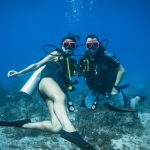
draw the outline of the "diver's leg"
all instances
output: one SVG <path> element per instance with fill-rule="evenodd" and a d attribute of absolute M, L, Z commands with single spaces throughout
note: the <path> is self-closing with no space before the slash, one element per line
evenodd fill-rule
<path fill-rule="evenodd" d="M 51 100 L 47 99 L 46 102 L 48 106 L 49 114 L 50 112 L 51 118 L 52 128 L 53 128 L 58 131 L 60 131 L 62 128 L 62 126 L 56 115 L 54 111 L 54 104 Z"/>
<path fill-rule="evenodd" d="M 36 121 L 35 118 L 31 119 L 27 119 L 14 121 L 0 121 L 0 126 L 16 127 L 24 128 L 37 129 L 44 131 L 50 131 L 56 133 L 60 131 L 62 127 L 61 126 L 61 125 L 56 116 L 53 110 L 53 102 L 50 100 L 46 99 L 46 104 L 47 102 L 49 112 L 51 116 L 51 121 L 47 121 L 35 122 Z"/>
<path fill-rule="evenodd" d="M 111 98 L 114 99 L 110 102 L 113 102 L 112 105 L 117 107 L 120 108 L 128 108 L 134 110 L 138 110 L 138 105 L 141 100 L 142 100 L 142 96 L 136 95 L 135 95 L 130 99 L 125 96 L 124 93 L 121 92 Z"/>
<path fill-rule="evenodd" d="M 65 102 L 64 104 L 65 99 L 65 95 L 62 91 L 58 85 L 53 79 L 49 78 L 43 78 L 40 83 L 39 88 L 40 92 L 46 96 L 52 99 L 53 99 L 54 103 L 54 111 L 58 119 L 62 126 L 63 130 L 61 132 L 61 137 L 62 137 L 67 140 L 75 144 L 83 150 L 93 150 L 95 149 L 91 146 L 79 135 L 74 127 L 70 121 L 67 115 L 67 113 L 65 107 Z"/>
<path fill-rule="evenodd" d="M 90 109 L 91 109 L 93 104 L 94 100 L 96 100 L 97 96 L 97 94 L 93 94 L 93 91 L 90 91 L 86 97 L 85 100 L 85 106 Z"/>
<path fill-rule="evenodd" d="M 43 78 L 40 83 L 39 86 L 39 88 L 40 92 L 50 99 L 52 99 L 54 103 L 54 112 L 56 115 L 64 130 L 69 131 L 67 132 L 71 132 L 76 131 L 69 119 L 67 115 L 67 114 L 65 106 L 65 97 L 66 99 L 65 95 L 57 83 L 51 78 Z"/>
<path fill-rule="evenodd" d="M 50 131 L 56 133 L 60 131 L 62 127 L 61 126 L 61 125 L 54 112 L 53 106 L 53 102 L 49 99 L 47 97 L 46 101 L 46 105 L 47 104 L 49 112 L 51 117 L 51 121 L 45 121 L 29 123 L 23 125 L 22 127 L 27 128 L 38 129 L 44 131 Z"/>
<path fill-rule="evenodd" d="M 133 110 L 138 110 L 138 105 L 140 101 L 143 101 L 143 97 L 138 95 L 135 95 L 130 99 L 129 104 L 129 108 L 131 108 Z"/>
<path fill-rule="evenodd" d="M 118 94 L 111 96 L 113 97 L 108 98 L 108 103 L 112 105 L 113 106 L 121 108 L 124 108 L 125 99 L 123 97 L 121 92 L 118 93 Z"/>

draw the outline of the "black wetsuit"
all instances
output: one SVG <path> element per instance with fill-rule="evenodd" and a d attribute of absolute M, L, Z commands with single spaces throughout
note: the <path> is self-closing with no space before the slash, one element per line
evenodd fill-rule
<path fill-rule="evenodd" d="M 65 55 L 62 59 L 58 59 L 58 61 L 56 62 L 52 61 L 47 63 L 44 69 L 42 70 L 40 80 L 44 78 L 45 77 L 50 77 L 54 79 L 65 93 L 67 90 L 67 86 L 69 83 L 69 78 L 67 65 L 67 61 Z M 73 73 L 77 68 L 77 64 L 75 59 L 69 57 L 70 73 L 72 77 Z M 61 54 L 60 51 L 59 53 Z"/>
<path fill-rule="evenodd" d="M 105 92 L 110 93 L 115 82 L 120 63 L 119 62 L 117 58 L 113 54 L 106 51 L 103 46 L 99 46 L 101 47 L 98 49 L 97 48 L 97 52 L 94 56 L 90 55 L 87 51 L 84 55 L 83 58 L 80 59 L 79 64 L 84 73 L 84 77 L 89 88 L 91 90 L 96 93 L 99 93 L 104 95 L 107 93 Z M 88 63 L 87 61 L 88 59 Z"/>

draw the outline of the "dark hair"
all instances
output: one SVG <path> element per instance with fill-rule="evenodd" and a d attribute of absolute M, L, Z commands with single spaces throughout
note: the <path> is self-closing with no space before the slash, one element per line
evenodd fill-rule
<path fill-rule="evenodd" d="M 91 39 L 96 38 L 99 42 L 99 38 L 94 34 L 88 34 L 86 38 L 86 42 L 88 38 L 93 38 Z"/>
<path fill-rule="evenodd" d="M 68 34 L 68 35 L 63 38 L 61 44 L 67 39 L 71 39 L 72 41 L 77 42 L 79 41 L 81 37 L 77 35 L 73 35 L 70 31 Z"/>

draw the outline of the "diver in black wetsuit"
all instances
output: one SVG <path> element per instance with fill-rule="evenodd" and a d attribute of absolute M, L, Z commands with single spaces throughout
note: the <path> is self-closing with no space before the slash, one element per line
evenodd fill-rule
<path fill-rule="evenodd" d="M 85 99 L 85 104 L 84 104 L 86 107 L 94 110 L 98 106 L 98 102 L 103 105 L 102 108 L 104 106 L 106 101 L 106 97 L 109 97 L 114 98 L 113 100 L 107 99 L 110 103 L 119 107 L 124 108 L 125 104 L 121 92 L 119 92 L 118 88 L 123 77 L 125 71 L 123 67 L 120 63 L 116 56 L 114 54 L 110 53 L 101 45 L 99 40 L 97 36 L 93 34 L 89 34 L 86 39 L 86 51 L 84 55 L 79 61 L 79 66 L 82 71 L 83 74 L 90 91 L 88 95 Z M 135 102 L 138 102 L 141 98 L 137 94 L 134 98 Z M 105 101 L 101 101 L 102 100 L 100 99 L 105 99 Z"/>
<path fill-rule="evenodd" d="M 91 145 L 86 142 L 78 133 L 68 118 L 65 106 L 65 100 L 66 98 L 65 93 L 68 87 L 70 90 L 70 77 L 73 76 L 76 70 L 76 66 L 77 66 L 76 62 L 74 59 L 70 58 L 70 55 L 72 55 L 73 51 L 76 47 L 77 37 L 70 34 L 67 35 L 69 36 L 64 37 L 62 41 L 62 50 L 55 50 L 40 61 L 31 65 L 20 71 L 16 71 L 12 70 L 8 72 L 8 76 L 9 78 L 22 76 L 23 75 L 29 72 L 39 68 L 45 64 L 45 68 L 42 70 L 41 74 L 41 78 L 39 84 L 39 90 L 40 94 L 46 103 L 48 107 L 49 113 L 51 116 L 51 121 L 34 122 L 33 123 L 31 119 L 20 120 L 11 122 L 0 121 L 0 125 L 3 126 L 10 126 L 26 128 L 30 128 L 39 129 L 45 131 L 50 131 L 56 133 L 61 133 L 61 137 L 62 137 L 75 144 L 80 148 L 83 150 L 94 150 Z"/>

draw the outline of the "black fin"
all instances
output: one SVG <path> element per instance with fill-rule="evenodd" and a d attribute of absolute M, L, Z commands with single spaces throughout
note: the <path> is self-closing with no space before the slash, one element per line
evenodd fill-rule
<path fill-rule="evenodd" d="M 120 108 L 112 105 L 108 103 L 105 103 L 105 108 L 106 106 L 109 110 L 117 112 L 137 112 L 139 111 L 135 110 L 124 108 Z"/>
<path fill-rule="evenodd" d="M 62 130 L 61 133 L 61 137 L 75 144 L 82 150 L 95 150 L 92 146 L 85 141 L 78 133 L 77 131 L 73 132 L 69 132 Z"/>
<path fill-rule="evenodd" d="M 32 121 L 29 119 L 25 119 L 23 120 L 11 121 L 7 122 L 9 121 L 0 121 L 0 126 L 14 127 L 20 127 L 21 128 L 24 124 L 29 123 Z"/>

